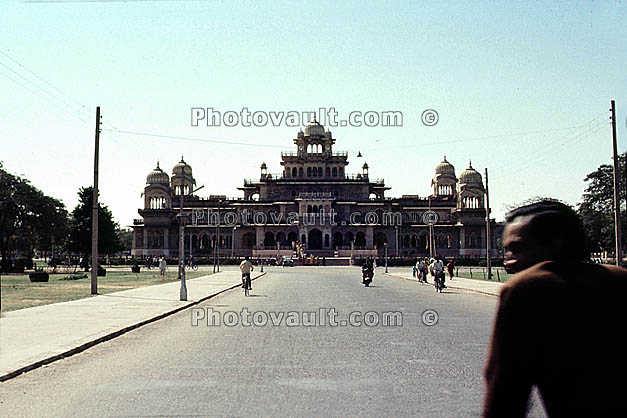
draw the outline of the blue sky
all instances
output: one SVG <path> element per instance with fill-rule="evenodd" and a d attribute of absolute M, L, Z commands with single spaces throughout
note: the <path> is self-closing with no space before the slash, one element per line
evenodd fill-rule
<path fill-rule="evenodd" d="M 137 216 L 146 175 L 159 160 L 168 173 L 183 153 L 199 184 L 206 186 L 199 194 L 241 195 L 236 189 L 244 179 L 257 177 L 263 160 L 272 172 L 280 172 L 280 150 L 291 150 L 297 129 L 289 127 L 190 127 L 190 107 L 212 107 L 218 110 L 303 111 L 334 107 L 342 117 L 353 111 L 400 110 L 404 115 L 403 127 L 333 127 L 337 151 L 350 151 L 349 172 L 355 172 L 367 160 L 371 177 L 384 178 L 393 197 L 408 194 L 428 195 L 434 168 L 445 154 L 459 175 L 471 159 L 476 170 L 490 169 L 490 198 L 495 218 L 502 219 L 507 207 L 537 195 L 556 197 L 576 205 L 583 191 L 585 175 L 611 160 L 610 99 L 616 99 L 619 150 L 625 151 L 627 91 L 626 9 L 623 2 L 501 2 L 442 2 L 412 5 L 404 2 L 313 2 L 117 1 L 26 2 L 4 1 L 0 17 L 0 162 L 11 171 L 25 176 L 46 193 L 63 200 L 70 210 L 75 206 L 78 187 L 92 184 L 93 142 L 95 107 L 101 105 L 105 130 L 101 136 L 100 196 L 123 226 Z M 431 107 L 441 115 L 437 126 L 427 127 L 420 122 L 420 113 Z M 114 129 L 204 139 L 195 141 L 117 133 Z"/>

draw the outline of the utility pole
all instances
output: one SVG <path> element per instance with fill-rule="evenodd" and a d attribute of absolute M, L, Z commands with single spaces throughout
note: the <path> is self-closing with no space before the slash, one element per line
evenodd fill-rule
<path fill-rule="evenodd" d="M 619 184 L 618 175 L 619 168 L 617 150 L 616 118 L 615 115 L 615 101 L 611 99 L 611 121 L 612 127 L 613 149 L 613 160 L 614 168 L 613 166 L 614 182 L 614 198 L 615 236 L 615 255 L 616 265 L 620 267 L 622 260 L 622 248 L 621 229 L 620 206 L 620 199 L 618 191 Z"/>
<path fill-rule="evenodd" d="M 184 246 L 184 220 L 183 209 L 184 203 L 185 181 L 185 166 L 183 166 L 182 171 L 182 182 L 179 190 L 180 194 L 180 206 L 178 218 L 179 218 L 179 267 L 178 265 L 179 279 L 181 284 L 180 287 L 180 301 L 187 301 L 187 292 L 185 278 L 185 269 Z"/>
<path fill-rule="evenodd" d="M 428 225 L 429 239 L 429 252 L 430 258 L 433 258 L 435 254 L 434 255 L 433 240 L 433 226 L 431 222 L 430 221 Z M 429 204 L 428 209 L 430 213 L 431 210 L 431 199 L 429 196 L 428 200 Z"/>
<path fill-rule="evenodd" d="M 489 192 L 488 183 L 488 170 L 489 169 L 485 168 L 485 172 L 486 192 L 485 191 L 486 199 L 486 203 L 485 207 L 486 211 L 486 264 L 488 272 L 488 280 L 492 280 L 491 263 L 491 254 L 490 256 L 491 248 L 491 240 L 490 217 Z"/>
<path fill-rule="evenodd" d="M 99 223 L 98 218 L 98 178 L 99 156 L 99 147 L 100 121 L 100 109 L 99 105 L 96 109 L 95 145 L 94 160 L 94 177 L 92 203 L 92 237 L 91 260 L 91 294 L 94 295 L 98 294 L 97 276 L 99 268 L 98 261 L 98 227 Z"/>

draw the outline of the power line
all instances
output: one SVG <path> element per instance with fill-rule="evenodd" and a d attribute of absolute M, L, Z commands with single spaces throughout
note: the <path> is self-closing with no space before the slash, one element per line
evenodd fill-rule
<path fill-rule="evenodd" d="M 167 139 L 184 140 L 188 141 L 212 143 L 216 143 L 234 145 L 238 145 L 254 147 L 281 148 L 285 148 L 285 145 L 263 144 L 254 144 L 242 142 L 226 140 L 203 138 L 179 136 L 167 135 L 153 133 L 134 131 L 115 129 L 102 129 L 105 131 L 123 134 L 131 135 L 146 136 Z"/>
<path fill-rule="evenodd" d="M 51 87 L 68 103 L 71 101 L 75 103 L 79 108 L 82 111 L 86 113 L 86 116 L 91 116 L 91 113 L 87 109 L 85 105 L 73 99 L 60 89 L 48 80 L 40 76 L 32 70 L 27 67 L 19 61 L 10 55 L 0 49 L 0 54 L 7 58 L 14 63 L 28 72 L 38 80 L 46 84 Z"/>

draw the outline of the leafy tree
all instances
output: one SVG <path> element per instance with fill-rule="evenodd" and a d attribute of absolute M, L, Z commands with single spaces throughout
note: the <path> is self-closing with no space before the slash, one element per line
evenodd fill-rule
<path fill-rule="evenodd" d="M 582 200 L 578 208 L 578 212 L 582 218 L 589 237 L 592 251 L 614 250 L 615 246 L 614 221 L 614 207 L 613 194 L 614 188 L 613 165 L 603 164 L 595 171 L 587 175 L 584 180 L 587 184 Z M 626 186 L 625 182 L 627 178 L 626 166 L 627 152 L 619 155 L 618 191 L 621 204 L 621 229 L 623 241 L 627 232 L 627 216 L 624 202 Z"/>
<path fill-rule="evenodd" d="M 79 203 L 72 212 L 70 221 L 67 247 L 69 251 L 81 254 L 85 259 L 91 253 L 92 214 L 93 198 L 93 187 L 81 187 L 78 193 L 79 197 Z M 114 220 L 111 212 L 107 207 L 99 203 L 98 220 L 98 246 L 100 254 L 112 254 L 121 250 L 121 247 L 118 234 L 119 226 Z"/>
<path fill-rule="evenodd" d="M 52 241 L 63 242 L 67 220 L 67 212 L 64 205 L 61 201 L 45 195 L 39 190 L 30 184 L 29 181 L 6 171 L 0 162 L 0 254 L 3 260 L 7 260 L 9 252 L 16 251 L 26 253 L 28 257 L 32 256 L 32 251 L 34 247 L 46 249 Z"/>
<path fill-rule="evenodd" d="M 125 228 L 121 228 L 118 230 L 118 234 L 120 241 L 121 247 L 121 251 L 129 252 L 130 253 L 132 246 L 132 238 L 133 230 L 131 229 Z"/>

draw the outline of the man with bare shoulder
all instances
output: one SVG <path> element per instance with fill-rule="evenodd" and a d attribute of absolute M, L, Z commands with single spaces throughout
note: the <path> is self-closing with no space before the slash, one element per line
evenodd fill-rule
<path fill-rule="evenodd" d="M 571 207 L 556 201 L 544 200 L 515 209 L 507 215 L 503 239 L 506 270 L 515 274 L 502 288 L 485 375 L 487 387 L 483 413 L 484 417 L 525 417 L 531 388 L 537 387 L 549 417 L 588 417 L 627 416 L 627 400 L 624 393 L 624 381 L 627 377 L 626 354 L 623 343 L 619 342 L 625 328 L 625 301 L 627 286 L 627 269 L 613 266 L 603 266 L 589 262 L 585 234 L 581 220 Z"/>

